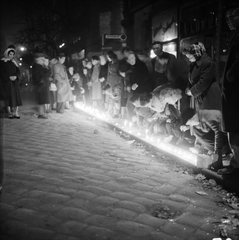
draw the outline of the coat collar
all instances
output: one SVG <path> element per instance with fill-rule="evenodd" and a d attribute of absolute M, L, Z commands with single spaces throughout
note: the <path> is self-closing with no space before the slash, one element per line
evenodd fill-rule
<path fill-rule="evenodd" d="M 198 66 L 201 66 L 202 62 L 206 59 L 208 55 L 205 53 L 203 53 L 203 54 L 199 60 L 194 63 Z"/>

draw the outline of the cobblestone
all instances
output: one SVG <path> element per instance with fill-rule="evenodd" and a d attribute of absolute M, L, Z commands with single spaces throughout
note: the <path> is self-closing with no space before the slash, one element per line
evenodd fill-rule
<path fill-rule="evenodd" d="M 215 193 L 208 191 L 208 196 L 200 196 L 194 192 L 202 189 L 201 185 L 189 175 L 172 170 L 171 161 L 165 161 L 160 153 L 155 159 L 144 151 L 130 145 L 116 133 L 100 122 L 92 119 L 78 110 L 67 111 L 64 115 L 52 113 L 47 120 L 41 120 L 33 117 L 32 102 L 20 108 L 21 119 L 17 120 L 4 119 L 3 152 L 5 167 L 5 177 L 3 191 L 0 197 L 0 220 L 1 240 L 74 240 L 78 239 L 85 240 L 164 240 L 190 240 L 211 239 L 219 235 L 212 226 L 212 222 L 221 218 L 225 212 L 224 208 L 217 206 Z M 178 211 L 181 213 L 170 220 L 152 216 L 152 210 L 153 206 L 167 206 L 174 211 Z M 96 128 L 100 134 L 92 133 Z"/>

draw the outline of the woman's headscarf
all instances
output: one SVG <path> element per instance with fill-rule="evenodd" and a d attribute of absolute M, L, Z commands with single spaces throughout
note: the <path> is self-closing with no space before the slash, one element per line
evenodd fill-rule
<path fill-rule="evenodd" d="M 203 44 L 201 43 L 196 43 L 198 44 L 193 44 L 189 46 L 186 48 L 184 48 L 182 53 L 185 55 L 188 54 L 190 54 L 194 56 L 196 60 L 200 59 L 204 52 L 205 52 L 205 48 Z"/>
<path fill-rule="evenodd" d="M 5 62 L 12 60 L 11 61 L 15 64 L 18 68 L 18 66 L 17 62 L 13 59 L 11 60 L 9 57 L 9 53 L 10 51 L 14 52 L 15 55 L 15 48 L 14 48 L 10 46 L 5 50 L 4 54 L 3 52 L 3 57 L 0 59 Z"/>

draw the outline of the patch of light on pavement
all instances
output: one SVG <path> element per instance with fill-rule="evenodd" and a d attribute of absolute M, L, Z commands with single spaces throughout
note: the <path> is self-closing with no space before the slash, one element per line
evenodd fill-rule
<path fill-rule="evenodd" d="M 126 132 L 152 145 L 157 148 L 175 156 L 185 161 L 186 161 L 195 166 L 199 165 L 198 161 L 202 160 L 198 155 L 191 152 L 172 145 L 172 144 L 167 143 L 163 142 L 160 138 L 150 136 L 148 133 L 148 129 L 147 128 L 143 134 L 141 133 L 136 129 L 132 127 L 132 122 L 131 122 L 127 120 L 121 120 L 117 122 L 109 116 L 91 107 L 85 106 L 84 104 L 80 103 L 75 103 L 75 107 L 78 109 L 83 111 L 99 119 L 109 123 Z"/>

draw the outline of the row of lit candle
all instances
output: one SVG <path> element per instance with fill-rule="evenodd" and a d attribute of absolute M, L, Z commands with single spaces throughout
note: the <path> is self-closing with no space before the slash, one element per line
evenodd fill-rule
<path fill-rule="evenodd" d="M 156 139 L 153 137 L 149 135 L 149 129 L 145 129 L 145 134 L 142 135 L 142 133 L 136 131 L 136 129 L 132 128 L 133 123 L 131 121 L 125 120 L 120 122 L 120 123 L 116 122 L 109 116 L 102 112 L 99 112 L 99 110 L 88 106 L 86 106 L 83 104 L 76 104 L 75 106 L 79 109 L 86 112 L 86 113 L 90 114 L 95 117 L 112 124 L 124 131 L 135 136 L 140 137 L 140 135 L 143 139 L 142 140 L 146 141 L 158 148 L 164 151 L 174 155 L 186 161 L 187 161 L 196 166 L 197 164 L 197 155 L 185 150 L 179 148 L 168 143 L 164 143 L 160 138 Z M 145 136 L 144 138 L 142 137 Z"/>

